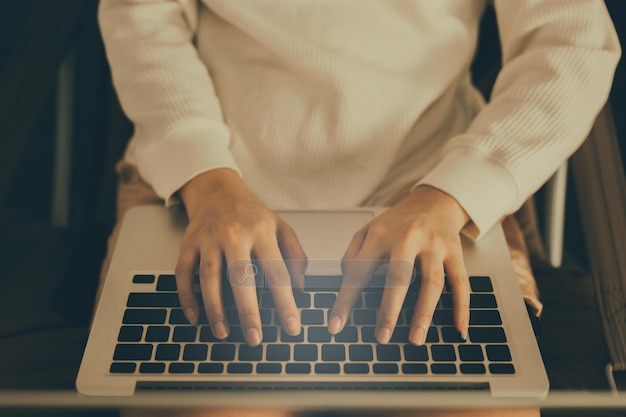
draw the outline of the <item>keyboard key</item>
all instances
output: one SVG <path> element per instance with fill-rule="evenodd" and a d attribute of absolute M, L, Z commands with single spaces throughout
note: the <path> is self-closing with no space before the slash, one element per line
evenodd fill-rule
<path fill-rule="evenodd" d="M 348 363 L 344 364 L 344 373 L 349 374 L 368 374 L 369 372 L 369 365 L 365 363 Z"/>
<path fill-rule="evenodd" d="M 268 325 L 272 323 L 272 310 L 270 309 L 260 309 L 260 312 L 259 310 L 262 325 Z"/>
<path fill-rule="evenodd" d="M 507 340 L 503 328 L 499 327 L 469 327 L 469 336 L 470 340 L 474 343 L 505 343 Z"/>
<path fill-rule="evenodd" d="M 441 330 L 442 337 L 444 342 L 449 343 L 462 343 L 466 342 L 461 338 L 461 336 L 459 332 L 456 328 L 452 327 L 442 327 Z"/>
<path fill-rule="evenodd" d="M 239 316 L 237 310 L 234 308 L 227 308 L 229 309 L 225 309 L 225 313 L 227 322 L 231 325 L 239 325 L 240 323 Z"/>
<path fill-rule="evenodd" d="M 188 361 L 205 361 L 207 357 L 208 347 L 206 344 L 187 344 L 184 349 L 183 356 L 183 360 Z M 214 351 L 216 346 L 224 346 L 222 345 L 214 345 Z M 215 360 L 212 356 L 212 360 Z"/>
<path fill-rule="evenodd" d="M 392 334 L 390 341 L 392 343 L 408 343 L 408 337 L 410 329 L 410 327 L 406 326 L 396 326 Z"/>
<path fill-rule="evenodd" d="M 434 374 L 456 374 L 457 370 L 456 369 L 456 365 L 454 364 L 432 364 L 431 367 L 431 372 Z"/>
<path fill-rule="evenodd" d="M 132 282 L 138 284 L 149 284 L 154 282 L 155 278 L 155 276 L 150 274 L 138 274 L 133 276 L 133 278 Z"/>
<path fill-rule="evenodd" d="M 164 373 L 165 369 L 165 364 L 163 363 L 142 363 L 139 368 L 139 372 L 141 373 L 158 374 Z"/>
<path fill-rule="evenodd" d="M 362 342 L 367 343 L 376 343 L 377 341 L 375 335 L 375 327 L 371 326 L 365 326 L 361 327 L 361 338 Z"/>
<path fill-rule="evenodd" d="M 173 334 L 172 341 L 177 342 L 195 342 L 196 338 L 197 328 L 196 326 L 175 326 Z"/>
<path fill-rule="evenodd" d="M 176 344 L 159 344 L 156 351 L 155 355 L 155 359 L 159 361 L 174 361 L 179 359 L 180 353 L 180 345 Z"/>
<path fill-rule="evenodd" d="M 157 288 L 156 286 L 157 291 L 171 291 L 175 292 L 177 289 L 175 275 L 167 274 L 163 274 L 159 276 L 157 283 Z"/>
<path fill-rule="evenodd" d="M 508 362 L 512 360 L 511 354 L 509 349 L 507 345 L 487 345 L 486 350 L 487 356 L 490 361 L 504 362 Z"/>
<path fill-rule="evenodd" d="M 301 292 L 294 292 L 293 295 L 294 295 L 294 299 L 298 308 L 310 308 L 311 304 L 310 295 L 309 293 Z"/>
<path fill-rule="evenodd" d="M 311 365 L 307 363 L 290 363 L 286 364 L 285 370 L 287 374 L 310 374 L 311 372 Z"/>
<path fill-rule="evenodd" d="M 125 374 L 129 374 L 134 373 L 136 368 L 136 364 L 131 362 L 123 363 L 119 363 L 115 362 L 111 364 L 110 369 L 110 373 Z"/>
<path fill-rule="evenodd" d="M 280 374 L 282 371 L 282 364 L 278 363 L 259 363 L 256 368 L 256 372 L 259 374 Z"/>
<path fill-rule="evenodd" d="M 271 345 L 267 345 L 266 356 L 266 360 L 271 361 L 290 361 L 290 345 L 273 344 L 269 344 Z"/>
<path fill-rule="evenodd" d="M 500 314 L 497 310 L 470 310 L 470 320 L 469 322 L 470 326 L 483 325 L 501 325 L 502 323 Z"/>
<path fill-rule="evenodd" d="M 488 292 L 493 292 L 493 288 L 490 277 L 486 276 L 470 276 L 469 279 L 472 292 L 484 293 L 485 292 L 490 293 Z"/>
<path fill-rule="evenodd" d="M 376 325 L 377 321 L 376 312 L 375 310 L 359 309 L 355 309 L 353 312 L 353 318 L 354 324 L 359 325 Z"/>
<path fill-rule="evenodd" d="M 317 345 L 311 344 L 303 344 L 299 345 L 294 345 L 294 361 L 305 361 L 310 362 L 317 361 L 318 355 Z"/>
<path fill-rule="evenodd" d="M 378 309 L 380 306 L 381 301 L 382 297 L 382 292 L 368 292 L 364 294 L 365 304 L 366 307 L 369 308 Z"/>
<path fill-rule="evenodd" d="M 397 364 L 389 363 L 375 363 L 373 366 L 373 372 L 376 374 L 395 374 L 399 373 L 398 366 Z"/>
<path fill-rule="evenodd" d="M 193 373 L 195 366 L 193 363 L 170 363 L 169 367 L 168 369 L 169 373 L 176 374 L 189 374 Z"/>
<path fill-rule="evenodd" d="M 335 345 L 325 344 L 327 345 L 322 345 L 321 350 L 322 354 L 321 355 L 323 361 L 334 362 L 345 361 L 345 349 L 343 345 Z"/>
<path fill-rule="evenodd" d="M 242 330 L 240 326 L 230 326 L 230 331 L 228 336 L 225 340 L 232 343 L 245 343 L 245 339 Z"/>
<path fill-rule="evenodd" d="M 167 311 L 166 309 L 126 309 L 123 319 L 123 324 L 164 324 L 166 319 Z"/>
<path fill-rule="evenodd" d="M 438 343 L 439 341 L 439 337 L 438 332 L 436 327 L 431 326 L 428 331 L 427 333 L 426 342 L 429 343 Z"/>
<path fill-rule="evenodd" d="M 190 324 L 186 318 L 182 309 L 172 309 L 170 315 L 169 320 L 169 324 Z"/>
<path fill-rule="evenodd" d="M 451 294 L 447 293 L 445 293 L 441 295 L 440 300 L 440 304 L 442 308 L 449 309 L 453 308 L 453 303 Z"/>
<path fill-rule="evenodd" d="M 425 374 L 429 371 L 428 370 L 427 366 L 424 364 L 416 364 L 413 363 L 409 364 L 403 364 L 402 367 L 402 372 L 406 374 Z"/>
<path fill-rule="evenodd" d="M 515 373 L 515 369 L 513 365 L 511 364 L 489 364 L 489 371 L 493 374 L 513 374 Z"/>
<path fill-rule="evenodd" d="M 480 345 L 461 345 L 457 347 L 459 352 L 459 357 L 461 361 L 467 361 L 476 362 L 484 360 L 482 349 Z"/>
<path fill-rule="evenodd" d="M 142 340 L 143 330 L 143 326 L 122 326 L 119 333 L 118 338 L 118 342 L 139 342 Z"/>
<path fill-rule="evenodd" d="M 331 336 L 328 331 L 327 327 L 316 327 L 312 326 L 308 328 L 308 341 L 316 343 L 321 342 L 330 342 Z"/>
<path fill-rule="evenodd" d="M 219 363 L 200 363 L 198 366 L 198 373 L 205 374 L 219 374 L 223 372 L 224 366 L 223 364 Z"/>
<path fill-rule="evenodd" d="M 431 351 L 432 357 L 434 361 L 456 361 L 456 356 L 455 351 L 453 345 L 431 345 Z"/>
<path fill-rule="evenodd" d="M 213 334 L 209 326 L 202 326 L 200 332 L 199 342 L 220 342 L 220 339 L 216 338 Z"/>
<path fill-rule="evenodd" d="M 323 310 L 305 309 L 301 311 L 301 320 L 302 324 L 307 325 L 324 325 L 324 314 Z"/>
<path fill-rule="evenodd" d="M 262 341 L 265 343 L 273 343 L 277 341 L 278 329 L 274 326 L 262 326 L 262 330 L 263 336 Z"/>
<path fill-rule="evenodd" d="M 261 295 L 261 301 L 259 304 L 261 308 L 268 308 L 273 309 L 275 308 L 275 304 L 271 293 L 267 292 L 266 292 Z"/>
<path fill-rule="evenodd" d="M 152 353 L 153 346 L 150 344 L 118 344 L 115 349 L 113 359 L 117 361 L 131 361 L 150 360 Z"/>
<path fill-rule="evenodd" d="M 376 345 L 377 361 L 400 361 L 401 359 L 400 350 L 399 346 L 395 345 Z"/>
<path fill-rule="evenodd" d="M 333 293 L 318 293 L 314 295 L 314 306 L 317 308 L 330 308 L 334 305 L 336 297 L 337 296 Z"/>
<path fill-rule="evenodd" d="M 235 356 L 235 344 L 213 344 L 211 351 L 211 357 L 210 355 L 212 361 L 232 361 Z"/>
<path fill-rule="evenodd" d="M 453 310 L 437 310 L 434 312 L 433 319 L 433 323 L 436 325 L 443 325 L 450 326 L 454 324 L 453 317 Z"/>
<path fill-rule="evenodd" d="M 145 339 L 146 342 L 167 342 L 169 338 L 170 327 L 166 326 L 149 326 L 147 329 Z"/>
<path fill-rule="evenodd" d="M 349 351 L 349 357 L 351 361 L 362 361 L 364 362 L 373 360 L 373 351 L 371 345 L 362 345 L 350 345 L 348 349 Z"/>
<path fill-rule="evenodd" d="M 127 307 L 181 307 L 177 293 L 167 293 L 130 293 L 127 302 Z"/>
<path fill-rule="evenodd" d="M 340 365 L 336 363 L 319 363 L 315 364 L 315 372 L 318 374 L 336 374 L 340 373 Z"/>
<path fill-rule="evenodd" d="M 426 346 L 417 346 L 409 344 L 405 344 L 404 347 L 404 352 L 405 360 L 411 362 L 415 361 L 419 362 L 428 361 L 429 356 L 428 355 L 428 351 Z"/>
<path fill-rule="evenodd" d="M 486 372 L 485 366 L 482 364 L 474 363 L 470 364 L 466 363 L 464 363 L 460 365 L 460 370 L 462 374 L 485 374 Z"/>
<path fill-rule="evenodd" d="M 250 363 L 230 363 L 227 367 L 227 373 L 232 374 L 247 374 L 252 373 L 253 367 L 254 366 Z"/>
<path fill-rule="evenodd" d="M 290 336 L 292 335 L 287 334 L 284 328 L 281 328 L 281 341 L 285 343 L 293 342 L 294 343 L 302 343 L 304 340 L 304 330 L 302 327 L 299 334 L 295 336 Z"/>
<path fill-rule="evenodd" d="M 337 291 L 340 289 L 343 277 L 340 275 L 331 276 L 327 275 L 320 276 L 312 275 L 305 275 L 305 291 Z"/>
<path fill-rule="evenodd" d="M 258 361 L 262 360 L 263 352 L 263 346 L 259 345 L 255 346 L 243 345 L 243 344 L 239 346 L 239 350 L 238 359 L 241 361 Z"/>
<path fill-rule="evenodd" d="M 497 308 L 497 304 L 495 296 L 492 294 L 470 294 L 470 308 L 474 309 L 489 308 Z"/>
<path fill-rule="evenodd" d="M 335 341 L 339 343 L 354 343 L 358 342 L 358 332 L 357 327 L 347 326 L 342 329 L 342 331 L 335 335 Z"/>

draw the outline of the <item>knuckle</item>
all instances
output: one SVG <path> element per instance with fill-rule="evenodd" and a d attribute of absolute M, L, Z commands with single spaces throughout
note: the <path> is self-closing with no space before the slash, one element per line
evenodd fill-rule
<path fill-rule="evenodd" d="M 394 314 L 393 312 L 379 312 L 377 319 L 377 322 L 379 326 L 388 327 L 393 327 L 396 325 L 398 318 L 398 314 Z"/>
<path fill-rule="evenodd" d="M 244 308 L 239 311 L 238 314 L 241 322 L 250 325 L 254 325 L 258 323 L 259 321 L 259 311 L 253 308 Z"/>
<path fill-rule="evenodd" d="M 427 313 L 419 311 L 415 311 L 413 319 L 413 323 L 418 326 L 422 326 L 426 327 L 430 326 L 430 324 L 432 320 L 432 314 Z"/>

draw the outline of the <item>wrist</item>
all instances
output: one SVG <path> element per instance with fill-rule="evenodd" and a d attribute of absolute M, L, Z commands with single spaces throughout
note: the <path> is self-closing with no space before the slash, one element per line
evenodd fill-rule
<path fill-rule="evenodd" d="M 193 212 L 195 207 L 205 205 L 208 198 L 213 198 L 222 191 L 236 192 L 246 190 L 246 188 L 238 173 L 230 168 L 216 168 L 202 173 L 194 177 L 182 186 L 178 191 L 178 193 L 186 208 L 188 213 Z"/>
<path fill-rule="evenodd" d="M 464 228 L 471 219 L 468 214 L 458 201 L 451 195 L 439 189 L 429 185 L 421 184 L 412 189 L 410 194 L 415 196 L 419 200 L 431 202 L 433 209 L 446 216 L 459 232 Z"/>

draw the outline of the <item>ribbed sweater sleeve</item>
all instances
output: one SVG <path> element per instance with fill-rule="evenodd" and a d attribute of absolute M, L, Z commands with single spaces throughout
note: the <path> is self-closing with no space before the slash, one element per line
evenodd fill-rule
<path fill-rule="evenodd" d="M 614 71 L 620 55 L 620 46 L 603 0 L 496 0 L 495 4 L 503 52 L 503 67 L 494 86 L 490 103 L 477 115 L 466 132 L 453 138 L 447 143 L 442 160 L 419 182 L 434 186 L 455 197 L 466 210 L 472 221 L 463 232 L 477 239 L 504 215 L 514 211 L 549 178 L 562 162 L 574 152 L 587 135 L 597 114 L 608 97 Z"/>
<path fill-rule="evenodd" d="M 229 149 L 230 132 L 224 122 L 220 105 L 206 67 L 201 61 L 193 44 L 193 23 L 186 20 L 180 3 L 175 0 L 165 1 L 143 0 L 101 0 L 98 15 L 99 23 L 112 73 L 113 81 L 124 111 L 134 124 L 135 128 L 133 140 L 135 148 L 136 162 L 141 174 L 154 188 L 156 192 L 170 204 L 174 194 L 179 188 L 196 175 L 211 168 L 226 167 L 239 171 Z"/>

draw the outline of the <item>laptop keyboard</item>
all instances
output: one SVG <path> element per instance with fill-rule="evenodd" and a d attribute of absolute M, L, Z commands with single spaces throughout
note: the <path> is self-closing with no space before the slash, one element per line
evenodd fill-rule
<path fill-rule="evenodd" d="M 109 371 L 113 374 L 153 374 L 300 375 L 471 375 L 514 374 L 515 370 L 490 277 L 471 276 L 470 323 L 467 342 L 461 338 L 453 323 L 452 297 L 447 283 L 442 294 L 424 345 L 416 346 L 407 342 L 418 289 L 417 284 L 411 285 L 390 342 L 384 345 L 378 344 L 375 337 L 376 314 L 382 297 L 382 288 L 366 288 L 357 302 L 349 320 L 342 332 L 333 336 L 327 331 L 328 315 L 337 295 L 327 283 L 334 280 L 338 290 L 342 277 L 323 277 L 324 288 L 315 288 L 316 277 L 306 277 L 305 292 L 293 294 L 301 312 L 302 332 L 294 337 L 282 331 L 270 292 L 257 288 L 264 341 L 259 346 L 251 347 L 245 343 L 232 295 L 227 284 L 224 296 L 230 331 L 229 337 L 221 342 L 213 336 L 202 312 L 197 325 L 190 325 L 180 307 L 174 274 L 138 274 L 133 277 L 132 291 L 128 297 L 126 307 Z M 198 301 L 202 311 L 202 299 L 198 294 Z"/>

